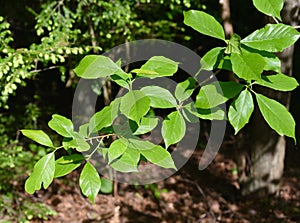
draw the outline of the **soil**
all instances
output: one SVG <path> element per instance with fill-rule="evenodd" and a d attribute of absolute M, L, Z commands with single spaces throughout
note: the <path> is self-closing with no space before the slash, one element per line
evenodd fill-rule
<path fill-rule="evenodd" d="M 300 153 L 297 149 L 292 149 L 287 153 L 285 174 L 278 194 L 260 198 L 250 197 L 244 198 L 239 195 L 239 186 L 236 171 L 236 163 L 226 155 L 231 153 L 229 148 L 221 150 L 211 165 L 205 171 L 199 171 L 197 164 L 202 151 L 196 151 L 186 165 L 174 175 L 163 181 L 159 182 L 151 189 L 141 186 L 135 186 L 123 184 L 118 184 L 118 189 L 115 195 L 98 194 L 94 205 L 87 198 L 83 197 L 78 186 L 78 173 L 69 174 L 65 179 L 55 180 L 49 189 L 39 192 L 36 196 L 58 213 L 46 221 L 34 220 L 34 222 L 58 223 L 62 222 L 71 223 L 125 223 L 129 222 L 136 223 L 150 222 L 171 223 L 211 223 L 215 222 L 246 223 L 266 222 L 271 223 L 284 222 L 289 223 L 300 222 L 300 191 L 299 176 L 300 172 L 297 163 Z"/>

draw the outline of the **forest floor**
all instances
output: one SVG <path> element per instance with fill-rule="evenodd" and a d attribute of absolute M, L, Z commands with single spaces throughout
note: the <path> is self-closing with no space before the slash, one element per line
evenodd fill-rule
<path fill-rule="evenodd" d="M 91 204 L 88 199 L 82 196 L 78 187 L 78 173 L 67 176 L 68 180 L 55 180 L 50 188 L 38 194 L 39 200 L 50 206 L 57 214 L 46 221 L 35 220 L 31 222 L 61 223 L 90 223 L 94 222 L 113 223 L 123 223 L 127 222 L 138 223 L 150 222 L 179 223 L 211 223 L 215 222 L 246 223 L 266 222 L 271 223 L 285 223 L 300 222 L 300 170 L 297 165 L 300 155 L 300 151 L 294 149 L 287 154 L 285 175 L 282 180 L 282 184 L 278 194 L 258 199 L 253 197 L 243 198 L 239 196 L 238 183 L 238 178 L 236 174 L 236 163 L 226 155 L 232 153 L 229 148 L 220 151 L 209 168 L 203 171 L 198 171 L 198 162 L 202 152 L 197 150 L 187 164 L 174 175 L 150 188 L 143 186 L 132 186 L 118 183 L 118 195 L 99 194 L 95 200 L 95 204 Z M 66 185 L 70 181 L 75 183 Z"/>

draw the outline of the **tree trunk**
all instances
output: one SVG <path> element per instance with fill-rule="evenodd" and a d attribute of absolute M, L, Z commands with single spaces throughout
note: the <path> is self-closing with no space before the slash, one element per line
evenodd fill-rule
<path fill-rule="evenodd" d="M 280 136 L 268 126 L 258 110 L 256 109 L 253 116 L 247 131 L 248 135 L 242 144 L 241 150 L 243 150 L 239 170 L 240 174 L 240 182 L 242 193 L 243 195 L 256 194 L 261 196 L 263 195 L 276 193 L 279 187 L 284 168 L 285 146 L 286 148 L 285 138 Z M 299 21 L 300 0 L 286 0 L 282 14 L 283 23 L 293 25 L 291 26 L 296 26 Z M 292 46 L 278 55 L 281 60 L 282 69 L 282 73 L 292 76 L 294 47 Z M 290 94 L 281 92 L 277 92 L 264 88 L 260 90 L 267 96 L 276 100 L 289 107 Z"/>

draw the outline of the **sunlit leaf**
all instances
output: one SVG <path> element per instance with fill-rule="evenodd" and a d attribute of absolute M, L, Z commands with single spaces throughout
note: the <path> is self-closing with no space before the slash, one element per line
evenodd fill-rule
<path fill-rule="evenodd" d="M 256 98 L 258 103 L 259 108 L 264 118 L 271 128 L 275 130 L 279 135 L 285 135 L 291 137 L 296 141 L 295 138 L 295 122 L 292 116 L 288 111 L 287 108 L 278 102 L 272 99 L 268 98 L 263 95 L 259 94 L 256 94 Z"/>
<path fill-rule="evenodd" d="M 36 142 L 42 145 L 53 148 L 54 146 L 50 138 L 44 131 L 40 130 L 27 130 L 23 129 L 25 130 L 21 130 L 22 134 L 27 137 Z"/>
<path fill-rule="evenodd" d="M 184 24 L 185 24 L 191 27 L 202 34 L 206 35 L 223 40 L 225 40 L 225 34 L 222 25 L 212 16 L 204 12 L 195 10 L 189 10 L 191 11 L 184 12 Z"/>
<path fill-rule="evenodd" d="M 246 89 L 242 91 L 229 107 L 228 116 L 229 121 L 234 128 L 235 130 L 235 134 L 237 134 L 241 128 L 243 128 L 249 121 L 251 115 L 254 109 L 254 105 L 252 96 L 250 92 Z"/>
<path fill-rule="evenodd" d="M 154 107 L 155 108 L 172 108 L 177 106 L 176 100 L 173 96 L 168 90 L 158 86 L 147 86 L 140 89 L 150 100 L 150 106 Z"/>
<path fill-rule="evenodd" d="M 71 120 L 66 118 L 63 116 L 57 114 L 53 114 L 55 115 L 52 115 L 52 119 L 48 122 L 48 126 L 59 134 L 65 137 L 73 137 L 74 133 L 74 129 L 73 124 Z"/>
<path fill-rule="evenodd" d="M 284 91 L 291 91 L 293 90 L 299 85 L 296 79 L 292 77 L 288 76 L 284 74 L 278 74 L 274 75 L 262 76 L 262 80 L 258 80 L 254 83 L 260 84 L 259 85 L 271 88 L 275 90 Z"/>
<path fill-rule="evenodd" d="M 96 197 L 100 190 L 101 186 L 101 180 L 97 171 L 93 165 L 89 162 L 87 162 L 84 166 L 82 171 L 80 175 L 79 182 L 80 187 L 83 194 L 89 198 L 91 202 L 94 202 L 95 197 Z"/>

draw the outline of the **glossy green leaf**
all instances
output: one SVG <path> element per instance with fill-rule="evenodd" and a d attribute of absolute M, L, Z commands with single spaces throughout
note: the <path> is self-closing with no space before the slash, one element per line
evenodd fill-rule
<path fill-rule="evenodd" d="M 280 60 L 275 54 L 275 53 L 265 51 L 261 51 L 256 49 L 253 49 L 244 45 L 242 45 L 243 50 L 245 50 L 252 53 L 256 53 L 262 56 L 265 61 L 265 65 L 264 70 L 269 71 L 274 71 L 280 73 L 281 71 L 281 64 Z"/>
<path fill-rule="evenodd" d="M 44 189 L 48 188 L 52 181 L 53 181 L 55 169 L 55 164 L 54 153 L 52 152 L 42 157 L 35 165 L 32 173 L 26 181 L 25 184 L 25 189 L 27 193 L 33 194 L 36 190 L 40 190 L 43 183 L 43 186 Z"/>
<path fill-rule="evenodd" d="M 222 25 L 212 16 L 204 12 L 199 11 L 195 10 L 189 10 L 191 11 L 184 12 L 184 24 L 185 24 L 191 27 L 202 34 L 206 35 L 226 41 L 225 40 L 225 34 Z"/>
<path fill-rule="evenodd" d="M 80 175 L 79 182 L 80 187 L 83 194 L 89 198 L 91 202 L 94 202 L 95 197 L 96 197 L 100 190 L 101 186 L 101 180 L 97 171 L 93 165 L 89 162 L 87 162 L 84 166 L 82 171 Z"/>
<path fill-rule="evenodd" d="M 84 159 L 84 158 L 82 155 L 78 154 L 71 154 L 73 155 L 63 156 L 55 161 L 55 172 L 54 177 L 56 178 L 64 176 L 70 173 L 74 170 L 79 167 Z"/>
<path fill-rule="evenodd" d="M 111 143 L 111 144 L 108 150 L 108 158 L 109 164 L 117 158 L 124 154 L 128 147 L 128 142 L 125 140 L 118 139 Z"/>
<path fill-rule="evenodd" d="M 239 77 L 243 79 L 248 81 L 253 80 L 257 80 L 261 78 L 261 74 L 263 71 L 266 64 L 264 58 L 260 55 L 256 53 L 250 53 L 244 50 L 242 50 L 242 54 L 232 53 L 230 57 L 232 65 L 232 69 L 235 74 Z"/>
<path fill-rule="evenodd" d="M 195 106 L 198 108 L 204 109 L 208 109 L 216 107 L 216 106 L 226 102 L 228 100 L 236 96 L 242 90 L 243 86 L 243 85 L 240 84 L 235 82 L 213 82 L 213 83 L 206 85 L 201 88 L 199 93 L 196 98 Z"/>
<path fill-rule="evenodd" d="M 267 24 L 264 28 L 257 30 L 242 40 L 241 42 L 246 45 L 252 48 L 254 48 L 260 50 L 271 52 L 280 52 L 284 50 L 286 48 L 292 45 L 297 41 L 300 36 L 300 34 L 297 30 L 292 27 L 288 25 L 282 24 Z"/>
<path fill-rule="evenodd" d="M 142 65 L 140 69 L 136 69 L 133 71 L 137 72 L 138 76 L 151 78 L 167 76 L 171 76 L 177 72 L 178 68 L 178 63 L 172 60 L 162 56 L 153 56 L 143 65 Z"/>
<path fill-rule="evenodd" d="M 121 98 L 120 110 L 122 114 L 123 114 L 130 119 L 134 121 L 139 122 L 142 117 L 149 111 L 150 107 L 150 99 L 143 92 L 138 90 L 133 90 L 135 91 L 130 91 L 125 95 Z"/>
<path fill-rule="evenodd" d="M 173 108 L 177 106 L 176 100 L 173 96 L 168 90 L 158 86 L 147 86 L 140 89 L 150 100 L 150 106 L 156 108 Z"/>
<path fill-rule="evenodd" d="M 284 106 L 278 102 L 272 99 L 268 98 L 263 95 L 259 94 L 256 94 L 256 98 L 258 103 L 259 108 L 264 118 L 271 128 L 275 130 L 279 135 L 285 135 L 291 137 L 296 141 L 295 138 L 295 122 L 292 116 Z"/>
<path fill-rule="evenodd" d="M 172 168 L 176 170 L 177 170 L 173 160 L 169 152 L 165 149 L 160 146 L 154 146 L 153 148 L 145 150 L 140 150 L 141 154 L 149 161 L 152 162 L 152 163 L 165 168 Z"/>
<path fill-rule="evenodd" d="M 202 71 L 203 70 L 212 70 L 217 67 L 224 54 L 225 48 L 223 47 L 218 47 L 214 48 L 209 51 L 202 57 L 200 61 Z"/>
<path fill-rule="evenodd" d="M 81 152 L 88 151 L 90 148 L 89 142 L 88 144 L 87 141 L 78 134 L 79 135 L 75 134 L 73 139 L 68 139 L 63 141 L 63 145 L 65 149 L 74 148 L 79 152 Z"/>
<path fill-rule="evenodd" d="M 192 115 L 195 117 L 207 120 L 223 120 L 226 118 L 226 114 L 225 113 L 221 108 L 217 107 L 216 107 L 209 109 L 200 109 L 195 107 L 194 104 L 195 103 L 189 103 L 183 107 L 183 112 L 184 110 L 187 115 Z"/>
<path fill-rule="evenodd" d="M 275 90 L 284 91 L 291 91 L 293 90 L 299 85 L 296 79 L 292 77 L 288 76 L 284 74 L 278 74 L 274 75 L 262 76 L 262 78 L 261 80 L 257 80 L 255 83 L 260 85 L 263 86 L 271 88 Z"/>
<path fill-rule="evenodd" d="M 74 129 L 73 124 L 71 120 L 66 118 L 63 116 L 57 114 L 53 114 L 55 115 L 52 115 L 52 119 L 48 122 L 48 126 L 59 134 L 65 137 L 73 137 L 74 133 Z"/>
<path fill-rule="evenodd" d="M 182 82 L 177 84 L 175 91 L 175 96 L 177 99 L 177 100 L 181 102 L 189 98 L 192 94 L 195 88 L 196 84 L 196 80 L 194 78 L 190 77 L 188 78 Z"/>
<path fill-rule="evenodd" d="M 229 121 L 235 130 L 235 134 L 237 134 L 241 128 L 243 128 L 249 121 L 251 115 L 254 109 L 254 105 L 252 96 L 250 92 L 246 89 L 242 91 L 229 107 L 228 116 Z"/>
<path fill-rule="evenodd" d="M 102 129 L 111 125 L 113 125 L 112 124 L 114 120 L 117 116 L 118 105 L 116 104 L 117 107 L 114 106 L 115 103 L 120 103 L 117 101 L 113 101 L 109 106 L 105 106 L 102 110 L 96 113 L 90 118 L 89 125 L 89 134 L 100 131 Z"/>
<path fill-rule="evenodd" d="M 241 40 L 240 36 L 234 33 L 231 37 L 227 44 L 227 46 L 225 50 L 225 53 L 228 54 L 234 53 L 241 54 Z"/>
<path fill-rule="evenodd" d="M 186 125 L 184 120 L 180 112 L 179 111 L 175 111 L 171 113 L 164 119 L 164 120 L 162 124 L 162 128 L 161 130 L 163 138 L 165 143 L 165 147 L 168 148 L 169 146 L 178 142 L 184 137 L 186 130 Z"/>
<path fill-rule="evenodd" d="M 280 11 L 282 10 L 284 1 L 282 0 L 253 0 L 253 3 L 256 8 L 261 12 L 267 15 L 275 17 L 281 20 Z"/>
<path fill-rule="evenodd" d="M 110 75 L 114 74 L 118 72 L 122 72 L 124 74 L 127 74 L 126 73 L 122 71 L 120 67 L 109 58 L 105 56 L 99 55 L 87 55 L 81 60 L 79 64 L 74 70 L 74 71 L 77 75 L 77 76 L 88 79 L 93 79 L 102 77 L 106 77 Z"/>
<path fill-rule="evenodd" d="M 110 165 L 116 170 L 122 172 L 138 172 L 137 166 L 140 159 L 140 153 L 138 150 L 130 148 L 128 148 L 119 159 L 117 159 L 113 162 Z"/>
<path fill-rule="evenodd" d="M 53 148 L 54 146 L 50 138 L 44 131 L 40 130 L 28 130 L 25 129 L 21 130 L 22 134 L 27 137 L 36 142 L 42 145 Z"/>
<path fill-rule="evenodd" d="M 158 118 L 146 117 L 142 117 L 142 118 L 139 124 L 138 123 L 138 128 L 134 131 L 134 135 L 139 135 L 147 133 L 154 129 L 157 126 L 158 122 Z"/>

